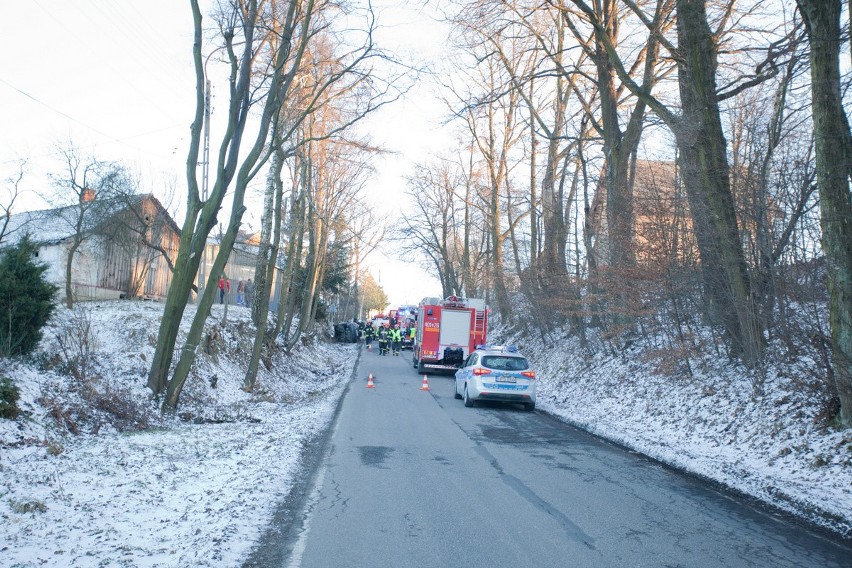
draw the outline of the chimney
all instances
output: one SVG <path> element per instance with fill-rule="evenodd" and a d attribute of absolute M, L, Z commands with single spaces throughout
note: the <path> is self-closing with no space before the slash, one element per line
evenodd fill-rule
<path fill-rule="evenodd" d="M 94 201 L 95 197 L 95 191 L 88 188 L 84 188 L 80 197 L 81 203 L 90 202 Z"/>

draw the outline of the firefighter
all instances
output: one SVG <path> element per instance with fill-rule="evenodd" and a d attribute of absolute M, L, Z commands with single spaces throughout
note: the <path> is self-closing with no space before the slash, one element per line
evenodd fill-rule
<path fill-rule="evenodd" d="M 408 333 L 409 341 L 409 345 L 413 350 L 416 334 L 416 326 L 412 324 L 409 328 Z"/>
<path fill-rule="evenodd" d="M 402 339 L 402 330 L 396 326 L 391 329 L 391 338 L 393 355 L 398 356 L 400 352 Z"/>
<path fill-rule="evenodd" d="M 386 355 L 388 348 L 389 335 L 389 331 L 386 323 L 378 331 L 378 335 L 379 355 Z"/>
<path fill-rule="evenodd" d="M 375 331 L 373 327 L 372 322 L 366 325 L 364 332 L 365 343 L 368 348 L 371 344 L 374 336 Z"/>

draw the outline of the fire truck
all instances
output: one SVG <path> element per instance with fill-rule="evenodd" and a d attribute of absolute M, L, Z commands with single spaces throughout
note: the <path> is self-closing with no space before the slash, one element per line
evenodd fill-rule
<path fill-rule="evenodd" d="M 461 367 L 466 358 L 478 345 L 486 343 L 488 311 L 484 300 L 451 296 L 442 300 L 436 297 L 425 297 L 419 304 L 415 339 L 413 351 L 413 365 L 421 373 L 428 369 L 453 371 Z"/>

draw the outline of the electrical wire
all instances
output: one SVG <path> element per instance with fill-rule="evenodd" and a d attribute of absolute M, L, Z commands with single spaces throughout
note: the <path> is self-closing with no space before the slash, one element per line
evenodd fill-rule
<path fill-rule="evenodd" d="M 98 129 L 76 118 L 61 110 L 54 107 L 10 83 L 1 77 L 0 82 L 16 92 L 55 113 L 107 139 L 112 142 L 118 143 L 140 152 L 162 159 L 164 156 L 149 151 L 135 146 L 125 141 L 173 129 L 181 126 L 176 124 L 149 131 L 128 136 L 121 138 L 117 138 Z M 2 163 L 9 163 L 15 160 L 8 160 Z"/>

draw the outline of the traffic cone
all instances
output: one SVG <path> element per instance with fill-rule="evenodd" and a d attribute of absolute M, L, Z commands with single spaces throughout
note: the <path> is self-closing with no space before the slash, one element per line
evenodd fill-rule
<path fill-rule="evenodd" d="M 423 379 L 422 385 L 420 390 L 428 391 L 429 389 L 427 375 L 424 374 Z"/>
<path fill-rule="evenodd" d="M 373 381 L 373 377 L 372 373 L 369 373 L 368 380 L 366 387 L 367 388 L 375 388 L 374 382 Z"/>

